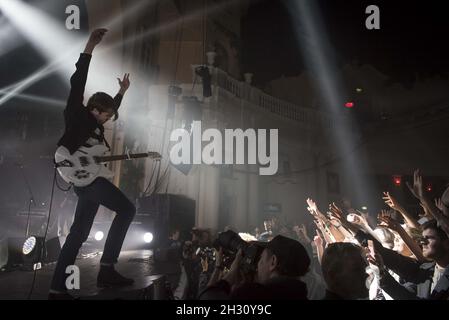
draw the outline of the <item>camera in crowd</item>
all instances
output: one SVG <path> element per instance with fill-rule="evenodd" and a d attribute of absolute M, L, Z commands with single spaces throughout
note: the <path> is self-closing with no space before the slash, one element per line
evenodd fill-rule
<path fill-rule="evenodd" d="M 212 248 L 207 247 L 203 248 L 199 247 L 196 251 L 196 255 L 202 259 L 209 261 L 215 261 L 215 250 Z"/>
<path fill-rule="evenodd" d="M 245 273 L 252 273 L 256 272 L 258 261 L 265 247 L 262 243 L 257 241 L 247 242 L 242 239 L 238 234 L 231 230 L 219 233 L 218 238 L 214 241 L 214 246 L 217 250 L 221 247 L 223 250 L 223 255 L 229 259 L 223 259 L 232 263 L 233 259 L 228 258 L 235 255 L 240 248 L 242 251 L 242 271 Z"/>

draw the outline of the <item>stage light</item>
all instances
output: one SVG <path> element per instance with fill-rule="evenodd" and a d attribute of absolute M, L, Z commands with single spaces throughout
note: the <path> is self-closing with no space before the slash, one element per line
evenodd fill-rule
<path fill-rule="evenodd" d="M 361 209 L 366 211 L 368 208 L 366 206 L 362 206 Z"/>
<path fill-rule="evenodd" d="M 402 181 L 402 180 L 401 176 L 397 175 L 396 175 L 394 176 L 393 177 L 393 182 L 395 186 L 400 186 Z"/>
<path fill-rule="evenodd" d="M 432 186 L 433 185 L 429 184 L 426 186 L 426 190 L 429 192 L 433 191 L 432 190 Z"/>
<path fill-rule="evenodd" d="M 0 3 L 0 10 L 7 17 L 10 22 L 39 52 L 47 60 L 47 64 L 31 75 L 21 81 L 5 95 L 0 98 L 0 106 L 52 72 L 56 72 L 65 79 L 69 79 L 73 72 L 73 64 L 77 59 L 84 46 L 87 39 L 75 33 L 68 33 L 63 24 L 52 17 L 42 8 L 35 7 L 23 1 L 15 0 L 2 0 Z M 102 84 L 101 91 L 108 91 L 115 90 L 116 86 L 116 81 L 114 77 L 105 76 L 112 69 L 119 70 L 122 65 L 122 61 L 113 53 L 109 54 L 96 52 L 97 59 L 96 63 L 92 64 L 89 80 L 86 86 L 86 96 L 100 90 L 92 87 L 92 84 Z M 140 1 L 122 14 L 105 22 L 103 26 L 111 30 L 122 23 L 124 17 L 128 17 L 133 13 L 141 11 L 144 6 L 148 5 L 148 1 Z"/>
<path fill-rule="evenodd" d="M 95 234 L 94 238 L 96 239 L 94 240 L 101 241 L 103 239 L 104 235 L 105 234 L 101 231 L 97 231 Z"/>
<path fill-rule="evenodd" d="M 143 237 L 144 242 L 147 243 L 151 243 L 153 240 L 153 234 L 150 232 L 146 232 Z"/>
<path fill-rule="evenodd" d="M 44 253 L 44 237 L 29 236 L 24 242 L 22 248 L 23 260 L 24 264 L 23 266 L 25 270 L 36 270 L 41 268 L 42 256 Z"/>
<path fill-rule="evenodd" d="M 361 88 L 356 88 L 356 92 L 359 93 L 360 93 L 364 90 Z"/>
<path fill-rule="evenodd" d="M 320 6 L 314 1 L 297 0 L 299 1 L 285 1 L 286 7 L 290 15 L 293 29 L 296 35 L 297 43 L 301 50 L 306 64 L 314 82 L 315 87 L 319 89 L 323 110 L 328 112 L 333 118 L 333 124 L 330 129 L 332 142 L 345 159 L 342 163 L 342 169 L 349 176 L 353 178 L 351 188 L 353 192 L 353 200 L 365 203 L 372 200 L 372 194 L 374 194 L 373 181 L 366 179 L 366 175 L 370 170 L 365 161 L 359 159 L 365 155 L 360 151 L 355 152 L 360 142 L 357 137 L 361 135 L 356 119 L 351 116 L 350 111 L 342 113 L 341 108 L 355 108 L 355 101 L 347 101 L 354 97 L 347 91 L 338 62 L 338 56 L 326 29 Z"/>
<path fill-rule="evenodd" d="M 36 237 L 32 236 L 26 239 L 23 245 L 22 252 L 25 255 L 29 255 L 35 249 L 36 243 L 37 242 Z"/>

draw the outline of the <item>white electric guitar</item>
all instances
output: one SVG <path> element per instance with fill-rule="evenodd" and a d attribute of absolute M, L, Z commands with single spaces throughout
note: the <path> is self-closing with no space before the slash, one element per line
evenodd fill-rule
<path fill-rule="evenodd" d="M 108 179 L 113 177 L 113 172 L 108 169 L 105 164 L 112 161 L 125 160 L 148 157 L 159 161 L 161 157 L 159 153 L 155 152 L 139 153 L 135 154 L 113 155 L 108 155 L 109 149 L 103 145 L 96 145 L 91 147 L 80 147 L 77 151 L 72 154 L 70 154 L 69 150 L 63 146 L 58 147 L 55 153 L 55 161 L 57 169 L 63 180 L 76 186 L 81 187 L 89 185 L 98 177 L 103 177 Z"/>

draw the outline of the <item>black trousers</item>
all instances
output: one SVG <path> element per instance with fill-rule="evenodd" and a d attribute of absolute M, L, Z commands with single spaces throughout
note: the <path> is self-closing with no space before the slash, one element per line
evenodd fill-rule
<path fill-rule="evenodd" d="M 97 178 L 93 183 L 85 187 L 74 187 L 75 192 L 79 197 L 75 213 L 74 221 L 71 227 L 70 232 L 61 250 L 51 284 L 51 289 L 56 290 L 66 290 L 65 280 L 68 275 L 65 273 L 67 266 L 74 264 L 79 250 L 81 246 L 87 239 L 100 204 L 117 213 L 111 226 L 106 240 L 101 262 L 111 264 L 116 263 L 124 240 L 128 229 L 134 216 L 136 211 L 135 207 L 122 192 L 109 181 L 103 178 Z"/>

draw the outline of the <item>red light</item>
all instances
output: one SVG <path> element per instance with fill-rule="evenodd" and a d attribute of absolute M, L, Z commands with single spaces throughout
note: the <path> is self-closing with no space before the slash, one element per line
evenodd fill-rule
<path fill-rule="evenodd" d="M 426 190 L 429 192 L 433 191 L 432 190 L 432 185 L 428 184 L 430 185 L 427 185 Z"/>
<path fill-rule="evenodd" d="M 400 186 L 401 184 L 401 176 L 396 176 L 398 175 L 394 176 L 393 177 L 393 181 L 396 186 Z"/>
<path fill-rule="evenodd" d="M 352 102 L 346 102 L 345 105 L 346 108 L 353 108 L 354 107 L 354 103 Z"/>

